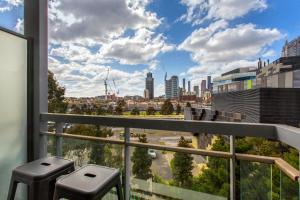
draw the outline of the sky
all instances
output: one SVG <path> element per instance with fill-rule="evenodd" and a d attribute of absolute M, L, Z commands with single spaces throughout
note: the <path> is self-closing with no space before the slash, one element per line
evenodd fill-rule
<path fill-rule="evenodd" d="M 114 93 L 119 90 L 120 96 L 129 95 L 144 95 L 146 72 L 152 72 L 155 80 L 155 96 L 164 95 L 164 77 L 166 72 L 170 76 L 175 75 L 179 76 L 181 86 L 183 77 L 192 82 L 192 86 L 197 85 L 209 75 L 215 77 L 229 70 L 240 67 L 256 66 L 258 58 L 274 60 L 280 57 L 282 47 L 286 40 L 292 40 L 300 35 L 300 0 L 294 0 L 83 0 L 54 0 L 49 3 L 49 69 L 54 72 L 56 78 L 60 84 L 66 87 L 66 96 L 81 97 L 90 97 L 104 95 L 104 81 L 108 75 L 109 92 Z M 0 26 L 22 33 L 23 29 L 23 0 L 0 0 Z"/>

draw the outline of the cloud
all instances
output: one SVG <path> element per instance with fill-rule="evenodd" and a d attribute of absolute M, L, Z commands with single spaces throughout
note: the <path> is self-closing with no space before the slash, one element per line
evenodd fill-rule
<path fill-rule="evenodd" d="M 109 69 L 108 84 L 109 85 L 108 89 L 110 93 L 114 93 L 117 89 L 120 91 L 120 95 L 130 95 L 143 94 L 145 77 L 148 69 L 140 71 L 127 72 L 122 70 L 115 69 L 109 65 L 105 65 L 87 64 L 83 65 L 76 62 L 65 63 L 61 61 L 50 56 L 49 59 L 49 69 L 54 72 L 57 79 L 60 83 L 66 87 L 66 96 L 80 97 L 81 96 L 97 96 L 105 94 L 104 81 L 107 75 L 107 69 Z M 115 81 L 116 85 L 116 89 L 114 87 L 113 80 Z"/>
<path fill-rule="evenodd" d="M 23 0 L 2 0 L 4 1 L 0 2 L 0 13 L 2 12 L 6 12 L 11 10 L 15 7 L 22 6 L 23 4 Z"/>
<path fill-rule="evenodd" d="M 273 42 L 282 38 L 284 36 L 276 29 L 263 28 L 258 28 L 252 24 L 244 24 L 238 25 L 232 28 L 228 28 L 224 29 L 226 26 L 219 21 L 218 21 L 205 28 L 201 28 L 196 30 L 179 45 L 179 50 L 184 50 L 190 52 L 193 60 L 198 63 L 207 63 L 211 62 L 216 63 L 226 63 L 238 60 L 245 59 L 252 59 L 259 55 L 263 51 L 265 47 L 272 44 Z M 220 29 L 214 29 L 217 23 Z"/>
<path fill-rule="evenodd" d="M 250 67 L 255 67 L 257 63 L 256 59 L 252 61 L 246 60 L 237 60 L 239 61 L 234 61 L 227 63 L 206 63 L 189 68 L 186 74 L 190 77 L 191 77 L 192 82 L 197 85 L 197 83 L 200 84 L 201 80 L 205 79 L 210 75 L 215 76 L 213 77 L 218 76 L 227 71 L 229 71 L 237 68 Z"/>
<path fill-rule="evenodd" d="M 111 58 L 116 60 L 122 64 L 129 64 L 133 65 L 138 64 L 147 64 L 151 60 L 155 58 L 159 53 L 163 53 L 172 50 L 174 47 L 171 45 L 166 44 L 165 40 L 166 38 L 161 34 L 155 35 L 155 33 L 149 30 L 145 29 L 139 29 L 133 37 L 128 37 L 120 38 L 116 39 L 110 43 L 103 45 L 100 50 L 101 55 L 106 58 Z"/>
<path fill-rule="evenodd" d="M 251 11 L 256 11 L 256 10 L 260 11 L 268 8 L 266 0 L 181 0 L 182 4 L 187 6 L 187 13 L 181 16 L 179 20 L 195 25 L 203 23 L 206 20 L 221 20 L 219 19 L 232 20 L 241 17 L 245 15 Z"/>
<path fill-rule="evenodd" d="M 136 30 L 143 28 L 153 29 L 160 25 L 162 19 L 158 19 L 155 13 L 146 10 L 145 8 L 149 1 L 109 0 L 66 0 L 62 1 L 57 1 L 53 3 L 50 3 L 49 15 L 50 23 L 50 37 L 55 40 L 72 40 L 86 38 L 90 38 L 99 41 L 99 42 L 110 41 L 114 38 L 121 36 L 127 29 Z"/>
<path fill-rule="evenodd" d="M 16 26 L 15 27 L 15 28 L 18 33 L 22 33 L 23 35 L 24 31 L 24 19 L 18 19 L 17 22 Z"/>
<path fill-rule="evenodd" d="M 259 28 L 252 24 L 240 24 L 230 28 L 229 25 L 225 20 L 220 20 L 210 24 L 207 28 L 199 28 L 193 31 L 178 47 L 179 50 L 183 50 L 189 52 L 193 61 L 198 64 L 187 70 L 186 74 L 191 77 L 192 81 L 198 83 L 208 75 L 217 76 L 225 72 L 236 68 L 243 67 L 256 66 L 257 58 L 262 56 L 267 57 L 272 56 L 274 52 L 273 50 L 269 49 L 272 43 L 284 37 L 275 27 L 274 29 L 268 28 Z"/>

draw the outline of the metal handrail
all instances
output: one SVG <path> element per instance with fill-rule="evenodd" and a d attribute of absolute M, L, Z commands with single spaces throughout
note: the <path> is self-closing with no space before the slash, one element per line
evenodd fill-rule
<path fill-rule="evenodd" d="M 295 181 L 299 181 L 299 171 L 280 158 L 245 154 L 240 154 L 235 152 L 235 136 L 261 137 L 279 141 L 287 144 L 299 150 L 300 148 L 300 129 L 291 126 L 272 124 L 223 122 L 179 120 L 169 119 L 156 119 L 134 118 L 110 116 L 79 115 L 67 114 L 40 113 L 40 122 L 45 123 L 51 121 L 56 123 L 55 133 L 46 131 L 42 125 L 40 131 L 42 136 L 51 135 L 56 136 L 56 155 L 62 156 L 62 137 L 96 141 L 107 143 L 119 144 L 124 145 L 125 149 L 125 199 L 130 200 L 130 147 L 141 147 L 178 152 L 182 152 L 199 155 L 227 158 L 230 160 L 230 200 L 236 200 L 235 192 L 236 186 L 235 170 L 236 160 L 245 160 L 254 162 L 258 162 L 277 165 L 288 177 Z M 207 133 L 217 135 L 225 135 L 230 136 L 230 152 L 211 151 L 198 149 L 175 147 L 153 144 L 134 142 L 130 141 L 130 128 L 150 129 L 155 130 L 177 131 L 195 133 Z M 120 140 L 80 135 L 75 135 L 63 133 L 62 123 L 81 124 L 88 124 L 112 127 L 123 127 L 125 132 L 125 140 Z M 40 137 L 40 151 L 43 156 L 47 151 L 46 145 L 46 137 Z"/>
<path fill-rule="evenodd" d="M 146 148 L 158 150 L 168 151 L 184 153 L 192 154 L 196 155 L 216 157 L 223 158 L 231 158 L 234 156 L 228 152 L 217 151 L 198 149 L 178 147 L 172 147 L 164 145 L 136 142 L 130 142 L 126 143 L 124 140 L 112 139 L 107 138 L 90 136 L 70 134 L 64 133 L 58 135 L 54 132 L 41 132 L 41 134 L 45 135 L 65 138 L 69 138 L 83 140 L 99 142 L 108 143 L 112 144 L 123 145 L 127 144 L 128 146 Z M 237 160 L 243 160 L 247 161 L 263 163 L 268 164 L 274 164 L 278 167 L 289 177 L 294 181 L 297 181 L 299 177 L 299 171 L 282 159 L 277 157 L 264 156 L 248 154 L 236 153 L 235 156 Z"/>

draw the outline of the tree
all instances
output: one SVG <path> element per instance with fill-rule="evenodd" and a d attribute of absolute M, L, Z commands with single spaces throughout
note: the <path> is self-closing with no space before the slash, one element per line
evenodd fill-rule
<path fill-rule="evenodd" d="M 161 108 L 161 114 L 164 115 L 169 115 L 173 114 L 174 110 L 174 108 L 170 100 L 171 99 L 166 99 Z"/>
<path fill-rule="evenodd" d="M 176 115 L 179 115 L 181 112 L 181 107 L 179 103 L 176 105 Z"/>
<path fill-rule="evenodd" d="M 65 113 L 67 109 L 68 104 L 69 103 L 65 102 L 65 96 L 64 98 L 65 92 L 65 88 L 60 86 L 56 79 L 55 78 L 53 73 L 52 72 L 48 70 L 48 112 L 53 113 Z"/>
<path fill-rule="evenodd" d="M 107 114 L 113 114 L 113 106 L 111 105 L 109 105 L 107 109 Z"/>
<path fill-rule="evenodd" d="M 146 180 L 152 177 L 151 169 L 150 168 L 152 164 L 152 160 L 149 154 L 148 153 L 148 148 L 142 148 L 136 147 L 131 158 L 132 163 L 133 161 L 132 172 L 136 178 Z M 143 135 L 139 135 L 139 142 L 143 143 L 147 143 L 147 139 L 145 134 L 141 134 Z"/>
<path fill-rule="evenodd" d="M 191 103 L 189 102 L 187 102 L 186 105 L 186 107 L 191 107 Z"/>
<path fill-rule="evenodd" d="M 174 157 L 171 162 L 171 167 L 175 185 L 186 188 L 190 187 L 192 185 L 192 181 L 193 175 L 192 176 L 193 164 L 193 158 L 190 154 L 178 152 L 174 153 Z M 179 147 L 191 148 L 191 147 L 187 140 L 186 141 L 184 137 L 181 137 L 179 141 L 178 146 Z"/>
<path fill-rule="evenodd" d="M 140 112 L 138 108 L 136 107 L 134 107 L 130 114 L 133 115 L 140 115 Z"/>
<path fill-rule="evenodd" d="M 154 107 L 151 106 L 147 108 L 146 113 L 148 115 L 155 115 L 156 111 L 154 108 Z"/>
<path fill-rule="evenodd" d="M 117 115 L 122 115 L 123 113 L 123 108 L 125 105 L 125 101 L 123 100 L 121 100 L 117 102 L 117 107 L 116 105 L 115 111 Z"/>
<path fill-rule="evenodd" d="M 226 159 L 211 157 L 209 157 L 209 160 L 207 164 L 207 168 L 203 169 L 202 173 L 198 176 L 200 177 L 195 178 L 193 185 L 193 189 L 202 192 L 228 197 L 229 193 L 229 189 L 230 185 L 229 184 L 226 180 L 230 179 L 229 178 L 228 167 L 229 167 L 228 162 Z M 217 151 L 225 151 L 225 152 L 229 151 L 229 146 L 228 144 L 223 137 L 218 137 L 215 141 L 212 147 L 212 150 Z"/>
<path fill-rule="evenodd" d="M 96 108 L 97 115 L 104 115 L 105 113 L 105 111 L 101 105 L 100 106 Z"/>
<path fill-rule="evenodd" d="M 89 158 L 89 162 L 93 164 L 103 165 L 107 165 L 108 162 L 109 164 L 112 157 L 111 148 L 109 144 L 105 144 L 97 142 L 88 142 L 78 141 L 75 141 L 67 143 L 65 151 L 75 151 L 76 154 L 80 156 L 84 156 L 84 153 L 86 149 L 90 150 Z M 80 125 L 75 125 L 71 127 L 71 128 L 67 130 L 67 133 L 72 134 L 89 136 L 98 137 L 105 137 L 112 136 L 113 134 L 112 130 L 107 128 L 100 128 L 100 126 L 90 125 L 86 125 L 78 124 Z"/>

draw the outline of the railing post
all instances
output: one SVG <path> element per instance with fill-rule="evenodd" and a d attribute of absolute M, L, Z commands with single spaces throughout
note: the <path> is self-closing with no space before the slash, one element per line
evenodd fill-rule
<path fill-rule="evenodd" d="M 39 134 L 39 152 L 35 152 L 35 155 L 38 155 L 38 158 L 46 157 L 47 155 L 48 150 L 47 149 L 47 145 L 48 139 L 47 135 L 41 134 Z M 47 123 L 48 122 L 41 122 L 40 125 L 40 131 L 47 131 L 48 128 Z"/>
<path fill-rule="evenodd" d="M 61 136 L 63 132 L 63 129 L 64 123 L 56 123 L 55 126 L 56 146 L 56 156 L 61 157 L 62 157 L 62 138 Z"/>
<path fill-rule="evenodd" d="M 235 138 L 232 134 L 230 137 L 230 152 L 232 156 L 230 159 L 230 200 L 235 200 L 236 198 L 236 185 L 235 168 L 236 163 L 235 152 Z"/>
<path fill-rule="evenodd" d="M 130 178 L 131 174 L 130 173 L 131 169 L 130 160 L 130 145 L 129 147 L 128 142 L 130 142 L 130 128 L 125 128 L 124 130 L 125 148 L 125 200 L 129 200 L 130 198 Z"/>

